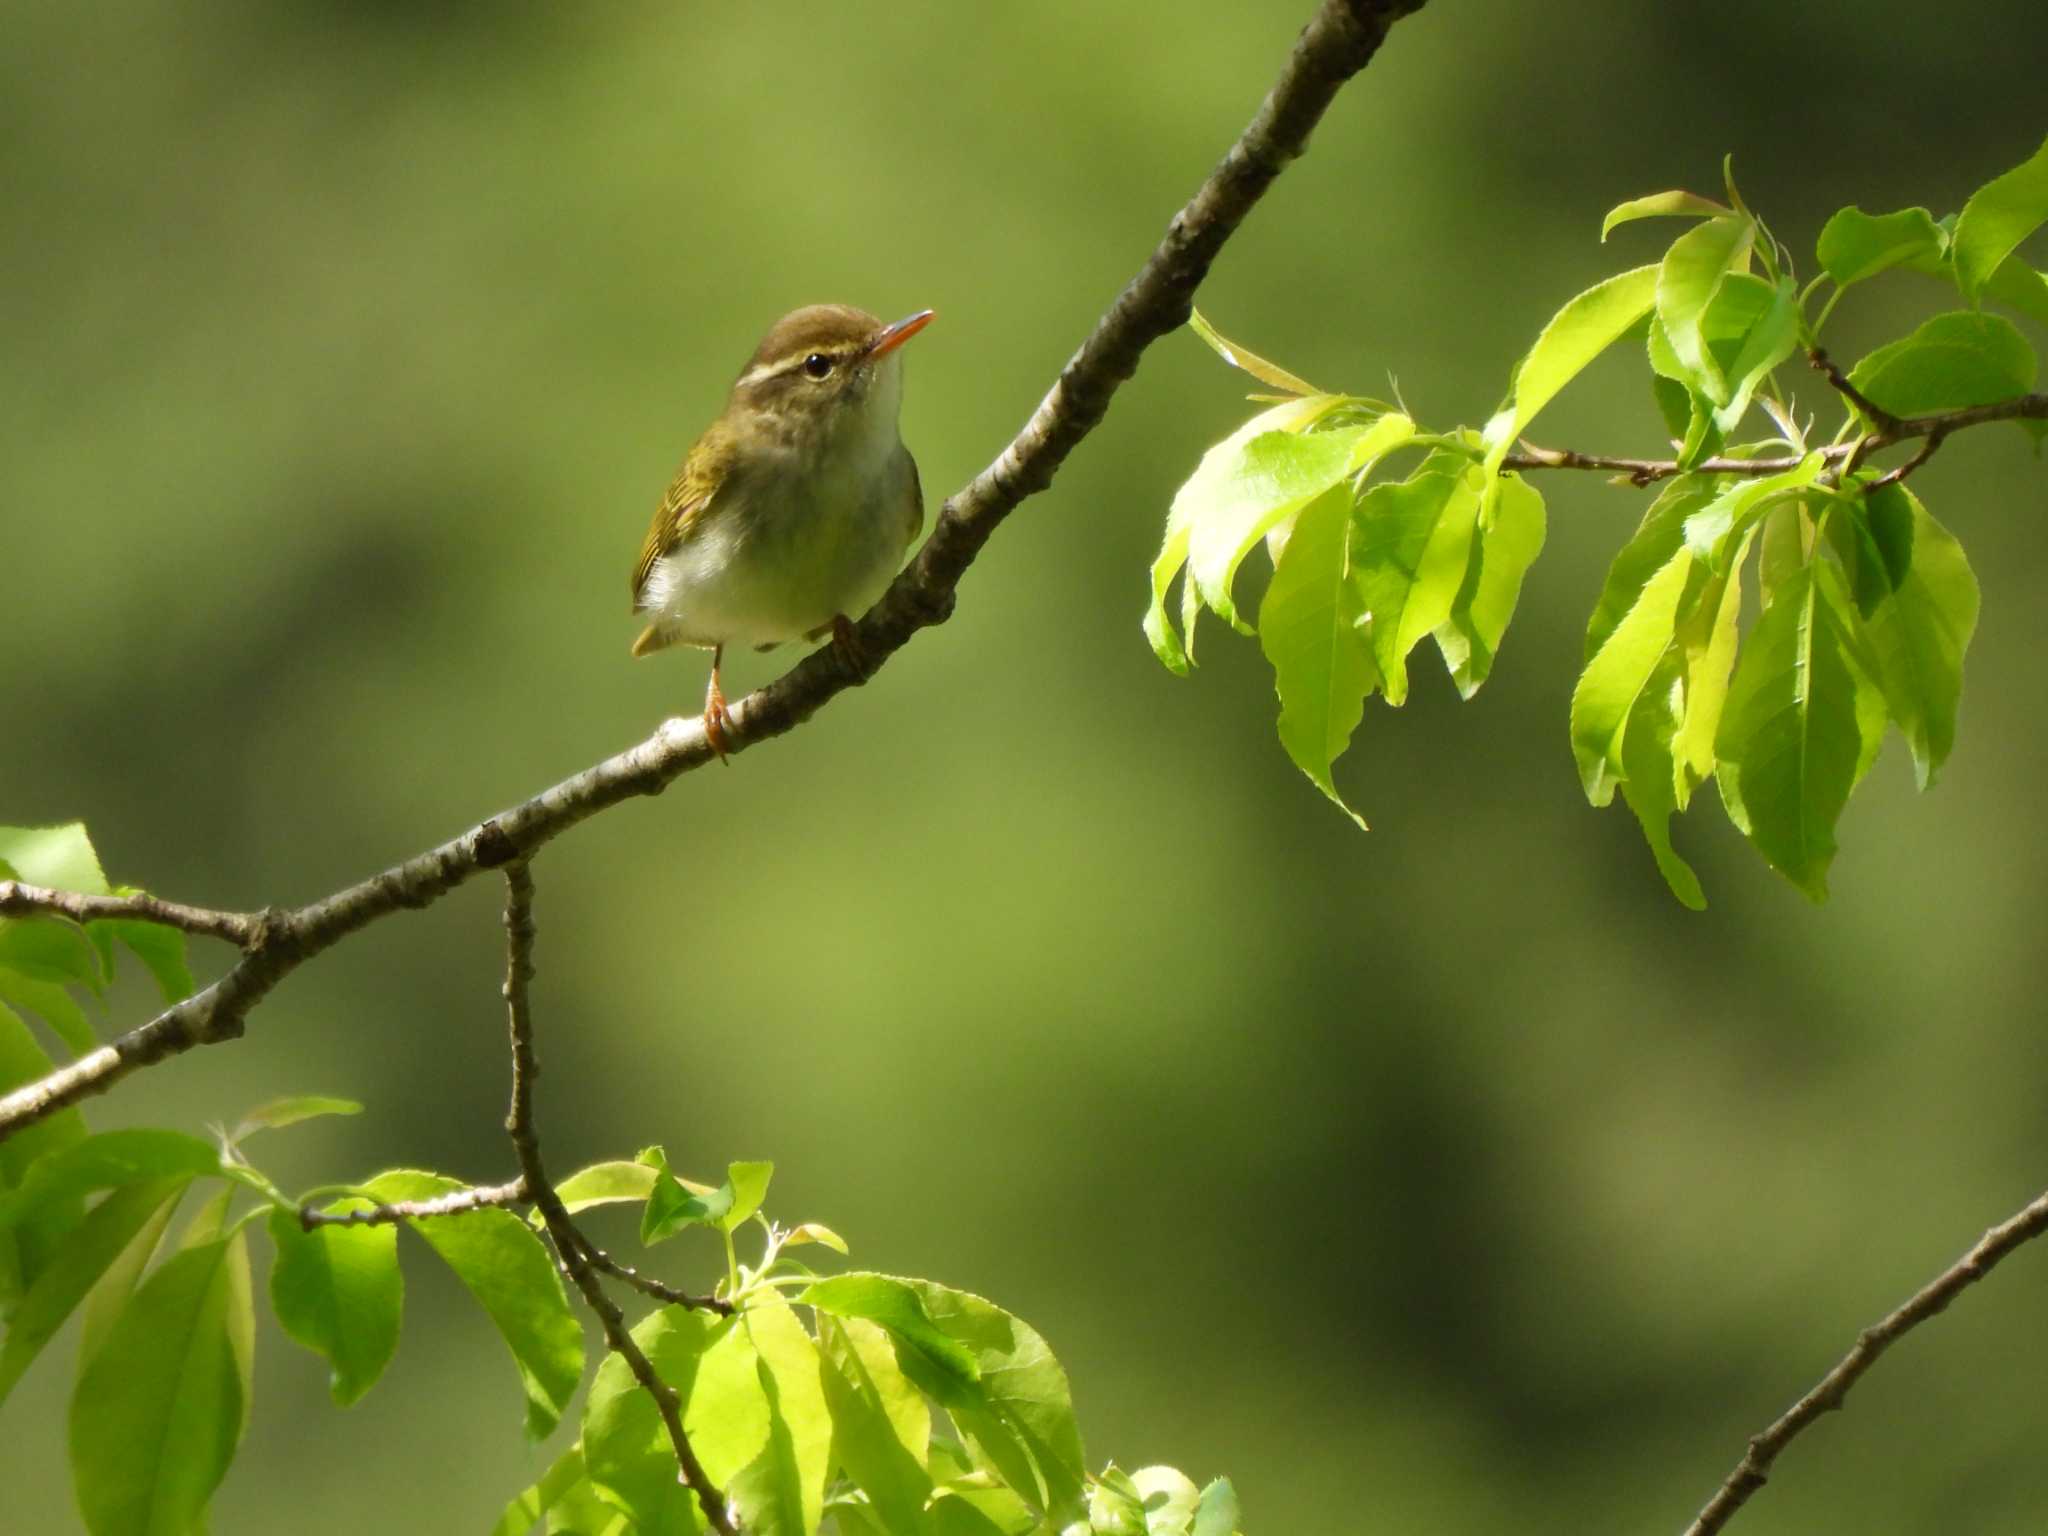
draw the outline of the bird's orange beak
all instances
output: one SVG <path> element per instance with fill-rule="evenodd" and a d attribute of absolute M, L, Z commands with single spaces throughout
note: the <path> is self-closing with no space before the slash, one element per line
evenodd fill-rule
<path fill-rule="evenodd" d="M 935 316 L 935 311 L 927 309 L 911 315 L 884 328 L 870 344 L 866 356 L 871 361 L 895 350 L 929 324 Z"/>

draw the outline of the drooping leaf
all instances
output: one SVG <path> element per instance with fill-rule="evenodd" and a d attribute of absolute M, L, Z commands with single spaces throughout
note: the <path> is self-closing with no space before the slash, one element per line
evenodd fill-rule
<path fill-rule="evenodd" d="M 95 1047 L 97 1040 L 90 1019 L 65 986 L 55 982 L 33 980 L 12 969 L 0 967 L 0 999 L 31 1011 L 41 1017 L 74 1055 L 81 1055 Z"/>
<path fill-rule="evenodd" d="M 114 1190 L 66 1234 L 7 1319 L 4 1341 L 0 1341 L 0 1403 L 53 1335 L 127 1248 L 152 1224 L 159 1233 L 188 1182 L 183 1176 L 140 1181 Z"/>
<path fill-rule="evenodd" d="M 931 1436 L 930 1411 L 922 1394 L 903 1375 L 887 1333 L 878 1325 L 859 1318 L 840 1319 L 822 1316 L 819 1335 L 823 1353 L 822 1384 L 833 1424 L 833 1460 L 867 1496 L 884 1530 L 917 1531 L 933 1492 L 933 1479 L 925 1467 Z"/>
<path fill-rule="evenodd" d="M 174 1199 L 163 1202 L 107 1266 L 87 1294 L 80 1315 L 78 1359 L 80 1370 L 104 1345 L 152 1261 L 163 1247 L 165 1236 L 180 1202 Z M 126 1186 L 108 1197 L 112 1201 L 133 1186 Z"/>
<path fill-rule="evenodd" d="M 1885 721 L 1884 697 L 1854 661 L 1854 604 L 1830 561 L 1817 557 L 1783 575 L 1738 659 L 1716 746 L 1718 780 L 1728 814 L 1770 864 L 1816 901 L 1825 898 L 1827 869 L 1836 850 L 1834 827 L 1849 795 L 1875 755 Z"/>
<path fill-rule="evenodd" d="M 805 1222 L 791 1229 L 785 1237 L 785 1246 L 813 1243 L 827 1247 L 843 1255 L 850 1251 L 846 1240 L 836 1231 L 821 1223 Z"/>
<path fill-rule="evenodd" d="M 2035 269 L 2018 255 L 2010 257 L 1995 270 L 1983 289 L 1983 297 L 1999 302 L 2041 324 L 2048 325 L 2048 274 Z"/>
<path fill-rule="evenodd" d="M 1466 572 L 1447 620 L 1434 629 L 1435 640 L 1462 698 L 1470 699 L 1489 678 L 1495 655 L 1515 608 L 1524 577 L 1543 547 L 1547 528 L 1542 496 L 1519 474 L 1504 475 L 1489 519 L 1481 519 L 1471 546 Z"/>
<path fill-rule="evenodd" d="M 1272 666 L 1281 706 L 1277 732 L 1290 757 L 1318 788 L 1363 827 L 1364 821 L 1336 790 L 1331 765 L 1346 749 L 1362 717 L 1365 700 L 1379 684 L 1379 673 L 1358 622 L 1362 612 L 1347 561 L 1353 501 L 1348 487 L 1338 485 L 1302 510 L 1258 610 L 1261 647 Z"/>
<path fill-rule="evenodd" d="M 219 1152 L 212 1144 L 176 1131 L 137 1128 L 107 1131 L 80 1138 L 33 1165 L 19 1187 L 0 1197 L 0 1232 L 9 1229 L 46 1204 L 78 1198 L 95 1191 L 147 1179 L 219 1173 Z M 0 1143 L 0 1157 L 35 1130 L 31 1128 Z"/>
<path fill-rule="evenodd" d="M 1926 208 L 1910 208 L 1883 215 L 1871 215 L 1854 206 L 1839 210 L 1827 221 L 1818 238 L 1815 254 L 1822 268 L 1837 284 L 1845 287 L 1901 264 L 1918 264 L 1938 261 L 1946 245 L 1945 235 Z"/>
<path fill-rule="evenodd" d="M 185 933 L 165 925 L 130 919 L 100 919 L 87 924 L 87 933 L 101 949 L 104 970 L 110 977 L 113 970 L 113 945 L 117 943 L 139 959 L 156 982 L 165 1004 L 180 1002 L 198 989 L 188 964 Z M 132 888 L 123 888 L 118 894 L 136 894 Z"/>
<path fill-rule="evenodd" d="M 1661 216 L 1683 216 L 1709 218 L 1728 214 L 1732 211 L 1720 202 L 1681 190 L 1673 190 L 1626 201 L 1610 210 L 1603 220 L 1600 237 L 1603 244 L 1614 228 L 1633 220 Z"/>
<path fill-rule="evenodd" d="M 1745 272 L 1756 233 L 1756 221 L 1745 216 L 1731 215 L 1707 220 L 1680 236 L 1669 248 L 1656 273 L 1655 300 L 1658 317 L 1678 361 L 1701 392 L 1718 403 L 1726 403 L 1730 390 L 1722 371 L 1708 351 L 1702 329 L 1702 320 L 1728 274 Z"/>
<path fill-rule="evenodd" d="M 226 1472 L 247 1420 L 254 1323 L 245 1242 L 238 1236 L 186 1248 L 171 1257 L 138 1288 L 104 1345 L 83 1368 L 70 1409 L 70 1449 L 78 1506 L 92 1536 L 163 1536 L 203 1530 L 206 1505 Z"/>
<path fill-rule="evenodd" d="M 1850 382 L 1878 407 L 1896 416 L 1907 417 L 1993 403 L 2028 392 L 2037 373 L 2034 352 L 2014 325 L 2000 316 L 1959 310 L 1930 320 L 1906 337 L 1881 347 L 1864 357 L 1849 373 Z"/>
<path fill-rule="evenodd" d="M 684 1403 L 685 1432 L 713 1480 L 721 1483 L 753 1455 L 766 1433 L 765 1407 L 756 1420 L 740 1423 L 748 1399 L 738 1395 L 748 1382 L 758 1384 L 752 1352 L 733 1320 L 668 1306 L 648 1315 L 631 1332 L 659 1377 Z M 588 1477 L 609 1505 L 630 1515 L 635 1536 L 695 1536 L 702 1527 L 693 1493 L 679 1480 L 676 1459 L 658 1410 L 619 1355 L 610 1353 L 598 1367 L 584 1407 L 581 1436 Z M 700 1441 L 689 1411 L 699 1400 L 736 1401 L 723 1427 L 748 1445 L 744 1455 L 734 1455 L 730 1433 Z M 722 1363 L 708 1360 L 714 1345 L 736 1337 L 741 1341 Z M 699 1376 L 709 1364 L 716 1376 L 709 1390 L 699 1393 Z"/>
<path fill-rule="evenodd" d="M 821 1520 L 834 1429 L 821 1380 L 821 1360 L 816 1346 L 779 1293 L 757 1293 L 739 1317 L 756 1355 L 757 1388 L 767 1405 L 767 1430 L 759 1451 L 733 1475 L 727 1487 L 731 1498 L 742 1511 L 746 1530 L 764 1536 L 811 1536 Z"/>
<path fill-rule="evenodd" d="M 1301 431 L 1342 402 L 1342 396 L 1318 395 L 1282 403 L 1258 414 L 1206 452 L 1194 472 L 1176 494 L 1170 508 L 1163 546 L 1151 569 L 1151 602 L 1144 621 L 1145 632 L 1161 662 L 1179 675 L 1187 673 L 1193 634 L 1192 612 L 1197 594 L 1190 587 L 1184 596 L 1183 625 L 1188 637 L 1185 647 L 1165 609 L 1165 599 L 1173 580 L 1187 561 L 1194 525 L 1222 501 L 1247 444 L 1265 434 L 1278 431 Z"/>
<path fill-rule="evenodd" d="M 63 918 L 0 918 L 0 967 L 12 970 L 31 980 L 49 984 L 82 986 L 97 994 L 105 989 L 105 977 L 96 950 L 83 928 Z"/>
<path fill-rule="evenodd" d="M 1796 285 L 1788 275 L 1771 286 L 1755 280 L 1768 296 L 1766 307 L 1743 334 L 1731 360 L 1721 365 L 1730 386 L 1729 398 L 1716 410 L 1714 426 L 1724 434 L 1733 430 L 1746 411 L 1759 385 L 1794 350 L 1798 339 L 1799 309 Z M 1731 274 L 1730 284 L 1747 274 Z"/>
<path fill-rule="evenodd" d="M 1459 454 L 1434 453 L 1407 481 L 1378 484 L 1357 500 L 1348 557 L 1359 608 L 1387 703 L 1400 706 L 1408 693 L 1406 657 L 1415 645 L 1449 620 L 1465 579 L 1481 505 L 1481 472 Z"/>
<path fill-rule="evenodd" d="M 1306 397 L 1325 393 L 1283 368 L 1221 335 L 1197 309 L 1191 309 L 1189 327 L 1228 363 L 1250 374 L 1262 382 L 1287 393 Z"/>
<path fill-rule="evenodd" d="M 2048 139 L 2026 162 L 1982 186 L 1967 200 L 1954 229 L 1953 244 L 1957 281 L 1966 298 L 1974 301 L 1994 273 L 2023 241 L 2048 220 Z"/>
<path fill-rule="evenodd" d="M 1932 786 L 1954 743 L 1963 656 L 1975 627 L 1979 605 L 1978 585 L 1960 544 L 1903 485 L 1894 484 L 1866 493 L 1866 506 L 1874 523 L 1895 519 L 1909 522 L 1909 558 L 1901 573 L 1894 562 L 1879 569 L 1888 590 L 1863 623 L 1890 715 L 1908 740 L 1921 789 Z"/>
<path fill-rule="evenodd" d="M 270 1278 L 271 1305 L 287 1335 L 330 1362 L 330 1392 L 337 1406 L 348 1407 L 360 1399 L 383 1373 L 397 1347 L 403 1299 L 403 1284 L 396 1253 L 397 1232 L 395 1225 L 317 1226 L 307 1231 L 291 1212 L 273 1208 L 267 1220 L 277 1252 Z M 334 1213 L 371 1208 L 372 1201 L 351 1197 L 329 1203 L 323 1210 Z"/>
<path fill-rule="evenodd" d="M 1668 645 L 1653 665 L 1623 725 L 1618 754 L 1620 769 L 1619 788 L 1639 823 L 1668 886 L 1683 904 L 1697 911 L 1705 907 L 1705 899 L 1695 871 L 1676 851 L 1670 835 L 1670 820 L 1679 808 L 1674 786 L 1678 776 L 1675 742 L 1683 717 L 1684 652 L 1676 643 Z"/>
<path fill-rule="evenodd" d="M 510 1348 L 526 1394 L 526 1432 L 537 1440 L 552 1430 L 583 1374 L 583 1334 L 570 1307 L 557 1270 L 542 1241 L 520 1217 L 503 1208 L 484 1208 L 449 1218 L 422 1220 L 409 1225 L 450 1267 L 481 1304 Z M 363 1193 L 376 1202 L 417 1201 L 455 1193 L 465 1187 L 457 1181 L 417 1170 L 393 1170 L 378 1175 L 363 1186 Z"/>
<path fill-rule="evenodd" d="M 1623 750 L 1630 719 L 1673 645 L 1679 611 L 1693 567 L 1693 555 L 1681 542 L 1654 569 L 1643 571 L 1649 549 L 1624 549 L 1609 577 L 1609 593 L 1619 607 L 1620 583 L 1642 576 L 1632 600 L 1611 624 L 1596 610 L 1594 630 L 1604 629 L 1575 687 L 1570 714 L 1572 746 L 1586 796 L 1593 805 L 1607 805 L 1629 769 Z M 1664 528 L 1646 525 L 1633 543 L 1662 546 Z M 1589 631 L 1588 646 L 1594 646 L 1595 634 Z"/>
<path fill-rule="evenodd" d="M 246 1112 L 229 1139 L 238 1142 L 258 1130 L 283 1128 L 310 1119 L 328 1116 L 352 1116 L 362 1112 L 363 1106 L 357 1101 L 325 1095 L 298 1095 L 271 1100 Z"/>

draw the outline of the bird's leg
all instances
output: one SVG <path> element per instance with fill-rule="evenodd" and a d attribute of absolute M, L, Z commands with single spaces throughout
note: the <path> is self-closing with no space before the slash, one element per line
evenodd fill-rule
<path fill-rule="evenodd" d="M 836 614 L 831 624 L 833 650 L 842 667 L 855 683 L 864 683 L 872 672 L 854 623 L 843 614 Z"/>
<path fill-rule="evenodd" d="M 722 661 L 723 645 L 714 648 L 714 658 L 707 687 L 703 720 L 707 740 L 722 762 L 726 762 L 729 746 L 727 736 L 732 724 L 726 701 L 720 685 L 720 668 Z"/>

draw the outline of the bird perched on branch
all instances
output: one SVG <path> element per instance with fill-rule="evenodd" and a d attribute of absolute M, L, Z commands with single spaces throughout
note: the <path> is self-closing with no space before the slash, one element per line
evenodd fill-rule
<path fill-rule="evenodd" d="M 850 620 L 881 596 L 923 523 L 922 497 L 916 466 L 899 435 L 903 345 L 934 317 L 928 309 L 891 324 L 850 306 L 820 305 L 794 310 L 775 323 L 737 379 L 723 411 L 692 447 L 656 511 L 632 579 L 634 611 L 650 619 L 631 649 L 636 658 L 680 643 L 714 651 L 703 716 L 707 739 L 723 758 L 731 722 L 719 682 L 724 647 L 741 643 L 765 650 L 790 640 L 831 635 L 851 666 L 861 671 Z"/>

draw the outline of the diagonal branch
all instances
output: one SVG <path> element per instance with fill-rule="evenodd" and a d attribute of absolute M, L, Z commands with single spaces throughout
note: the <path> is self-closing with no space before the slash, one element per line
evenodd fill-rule
<path fill-rule="evenodd" d="M 530 1012 L 530 985 L 534 972 L 533 881 L 528 863 L 522 858 L 506 866 L 507 903 L 504 918 L 508 939 L 507 970 L 504 985 L 512 1058 L 512 1091 L 506 1126 L 534 1204 L 542 1218 L 562 1268 L 598 1318 L 611 1350 L 623 1358 L 637 1381 L 657 1404 L 683 1479 L 697 1497 L 708 1525 L 722 1536 L 735 1536 L 735 1529 L 723 1497 L 693 1451 L 682 1423 L 680 1397 L 660 1376 L 628 1330 L 620 1308 L 605 1292 L 590 1258 L 589 1246 L 546 1176 L 533 1115 L 533 1083 L 539 1072 Z"/>
<path fill-rule="evenodd" d="M 1793 1439 L 1825 1413 L 1840 1408 L 1846 1394 L 1891 1344 L 1947 1307 L 1965 1288 L 1982 1279 L 2001 1260 L 2025 1243 L 2048 1232 L 2048 1193 L 2043 1194 L 2008 1220 L 1988 1230 L 1961 1259 L 1874 1326 L 1863 1330 L 1850 1352 L 1778 1420 L 1750 1441 L 1746 1454 L 1688 1528 L 1685 1536 L 1714 1536 L 1765 1481 L 1776 1458 Z"/>
<path fill-rule="evenodd" d="M 1099 422 L 1151 343 L 1186 322 L 1196 291 L 1219 251 L 1286 166 L 1305 151 L 1312 131 L 1344 84 L 1371 62 L 1395 20 L 1420 9 L 1424 0 L 1322 0 L 1272 88 L 1236 142 L 1170 224 L 1150 257 L 1076 352 L 1024 426 L 989 466 L 946 502 L 926 543 L 880 601 L 855 627 L 855 646 L 870 674 L 921 629 L 943 622 L 953 608 L 957 583 L 1001 522 L 1026 498 L 1046 488 L 1065 459 Z M 699 719 L 666 720 L 650 737 L 433 849 L 295 911 L 263 915 L 237 963 L 213 984 L 96 1051 L 0 1098 L 0 1139 L 145 1067 L 198 1047 L 240 1037 L 248 1011 L 287 973 L 360 928 L 400 909 L 427 906 L 477 875 L 527 856 L 588 817 L 630 798 L 653 794 L 713 758 Z M 734 706 L 726 745 L 733 754 L 796 727 L 857 681 L 828 646 Z"/>
<path fill-rule="evenodd" d="M 261 915 L 193 907 L 141 893 L 125 896 L 95 896 L 47 888 L 11 879 L 0 881 L 0 917 L 56 915 L 81 923 L 107 919 L 133 919 L 168 926 L 196 936 L 212 937 L 247 948 L 260 927 Z"/>

